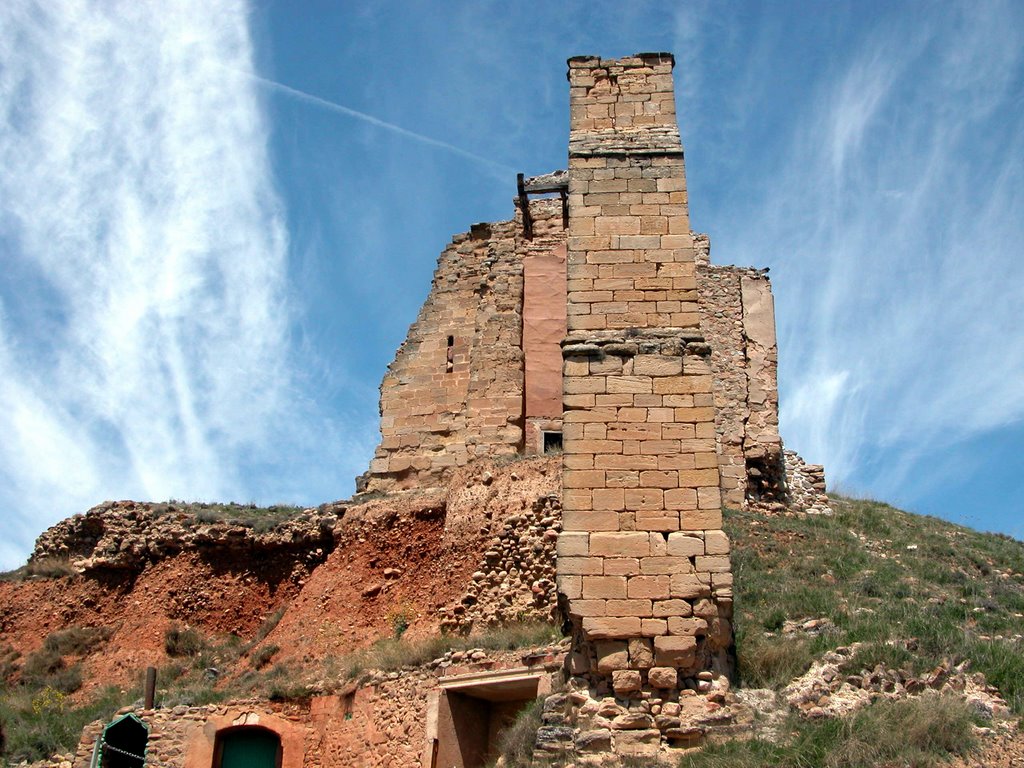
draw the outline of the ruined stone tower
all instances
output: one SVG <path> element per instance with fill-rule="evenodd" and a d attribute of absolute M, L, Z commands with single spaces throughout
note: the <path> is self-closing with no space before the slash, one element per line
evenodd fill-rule
<path fill-rule="evenodd" d="M 591 674 L 591 686 L 600 690 L 608 677 L 617 696 L 639 696 L 643 689 L 675 689 L 702 669 L 726 670 L 731 639 L 732 587 L 728 540 L 723 530 L 710 349 L 700 330 L 695 239 L 689 225 L 683 155 L 675 115 L 670 54 L 646 54 L 610 61 L 585 56 L 569 60 L 571 125 L 569 155 L 568 338 L 564 341 L 563 528 L 558 547 L 557 579 L 577 629 L 576 672 Z"/>

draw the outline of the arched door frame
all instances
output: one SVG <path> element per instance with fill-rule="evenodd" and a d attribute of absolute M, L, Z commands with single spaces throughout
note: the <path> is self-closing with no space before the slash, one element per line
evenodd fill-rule
<path fill-rule="evenodd" d="M 283 760 L 283 743 L 280 734 L 270 728 L 259 725 L 239 725 L 222 729 L 216 732 L 212 768 L 221 768 L 225 738 L 240 733 L 264 733 L 274 736 L 277 744 L 277 750 L 275 758 L 275 768 L 282 768 Z"/>

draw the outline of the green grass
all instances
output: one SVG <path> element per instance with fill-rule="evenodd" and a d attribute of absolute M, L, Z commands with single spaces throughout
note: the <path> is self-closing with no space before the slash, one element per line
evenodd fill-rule
<path fill-rule="evenodd" d="M 700 752 L 680 759 L 680 768 L 747 768 L 751 766 L 798 768 L 875 768 L 886 765 L 925 768 L 941 765 L 952 755 L 966 755 L 977 745 L 972 728 L 974 721 L 967 705 L 958 699 L 936 696 L 898 701 L 880 701 L 846 718 L 807 722 L 794 715 L 788 721 L 785 736 L 776 742 L 757 738 L 746 741 L 736 740 L 719 745 L 710 745 Z"/>
<path fill-rule="evenodd" d="M 102 690 L 85 704 L 73 706 L 61 691 L 48 687 L 15 686 L 0 689 L 0 720 L 3 724 L 6 740 L 2 764 L 13 765 L 22 761 L 35 761 L 47 758 L 58 752 L 72 751 L 77 744 L 84 726 L 98 719 L 110 719 L 119 708 L 132 701 L 138 696 L 138 690 L 124 691 L 112 687 Z"/>
<path fill-rule="evenodd" d="M 266 532 L 289 520 L 302 519 L 307 513 L 304 508 L 292 505 L 282 504 L 260 507 L 253 504 L 185 502 L 173 499 L 165 503 L 153 505 L 154 511 L 160 514 L 184 514 L 194 517 L 199 523 L 212 523 L 221 522 L 234 524 L 253 529 L 258 533 Z"/>
<path fill-rule="evenodd" d="M 812 659 L 825 651 L 858 641 L 867 644 L 856 657 L 867 669 L 880 662 L 920 674 L 945 661 L 959 662 L 966 659 L 998 687 L 1015 713 L 1024 715 L 1024 646 L 1013 636 L 1021 632 L 1024 609 L 1024 544 L 1004 536 L 976 532 L 934 518 L 909 514 L 877 502 L 836 498 L 834 516 L 772 517 L 733 511 L 727 513 L 726 526 L 733 543 L 733 566 L 735 581 L 735 620 L 740 683 L 748 687 L 779 687 L 807 669 Z M 819 636 L 782 636 L 779 630 L 786 620 L 795 620 L 828 617 L 836 628 Z"/>

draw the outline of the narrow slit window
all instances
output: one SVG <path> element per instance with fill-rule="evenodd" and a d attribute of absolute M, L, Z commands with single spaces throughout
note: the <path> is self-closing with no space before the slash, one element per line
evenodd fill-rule
<path fill-rule="evenodd" d="M 454 364 L 454 336 L 448 335 L 447 340 L 446 372 L 450 374 L 453 370 Z"/>
<path fill-rule="evenodd" d="M 547 454 L 561 453 L 562 449 L 562 433 L 559 431 L 543 431 L 543 452 Z"/>

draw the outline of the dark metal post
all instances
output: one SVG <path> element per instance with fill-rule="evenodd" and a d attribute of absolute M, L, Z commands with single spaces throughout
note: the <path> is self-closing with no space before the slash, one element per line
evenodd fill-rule
<path fill-rule="evenodd" d="M 144 708 L 148 710 L 153 710 L 155 701 L 156 679 L 157 673 L 155 667 L 150 666 L 146 670 L 146 675 L 144 695 Z"/>

